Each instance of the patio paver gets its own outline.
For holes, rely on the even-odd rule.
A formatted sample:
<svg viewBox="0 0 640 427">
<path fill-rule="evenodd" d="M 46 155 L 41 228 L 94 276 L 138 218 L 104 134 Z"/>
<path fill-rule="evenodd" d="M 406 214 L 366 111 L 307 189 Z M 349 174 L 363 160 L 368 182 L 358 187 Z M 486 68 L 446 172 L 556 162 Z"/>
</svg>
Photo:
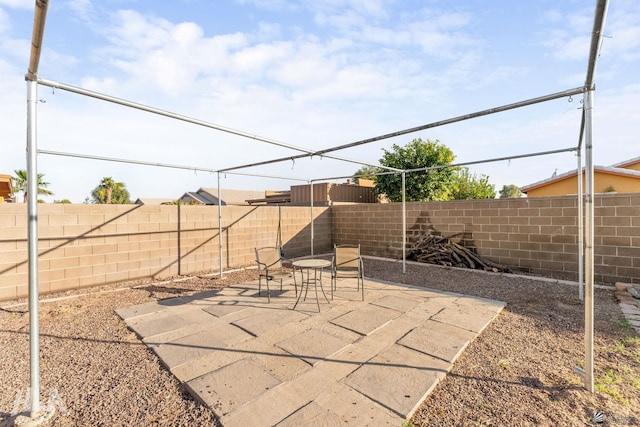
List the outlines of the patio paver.
<svg viewBox="0 0 640 427">
<path fill-rule="evenodd" d="M 269 305 L 266 298 L 257 296 L 257 281 L 194 295 L 119 309 L 118 313 L 132 330 L 150 347 L 191 394 L 216 412 L 224 426 L 269 425 L 351 425 L 366 426 L 401 425 L 409 418 L 469 344 L 499 313 L 505 303 L 429 289 L 365 280 L 365 302 L 355 288 L 355 282 L 344 278 L 331 304 L 322 303 L 318 314 L 315 298 L 300 303 L 294 312 L 295 296 L 292 286 L 286 282 L 282 293 L 274 292 Z"/>
</svg>

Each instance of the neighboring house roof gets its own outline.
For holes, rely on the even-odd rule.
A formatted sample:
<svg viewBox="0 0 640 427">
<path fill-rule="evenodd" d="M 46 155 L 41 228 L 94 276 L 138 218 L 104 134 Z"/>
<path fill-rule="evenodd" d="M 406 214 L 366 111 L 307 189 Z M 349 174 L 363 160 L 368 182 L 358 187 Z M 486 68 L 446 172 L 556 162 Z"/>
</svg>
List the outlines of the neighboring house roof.
<svg viewBox="0 0 640 427">
<path fill-rule="evenodd" d="M 260 191 L 239 190 L 221 189 L 222 201 L 221 205 L 247 205 L 249 200 L 265 197 L 265 193 Z M 218 188 L 201 188 L 196 192 L 186 192 L 180 199 L 184 204 L 195 203 L 209 205 L 218 205 Z"/>
<path fill-rule="evenodd" d="M 4 174 L 0 174 L 0 199 L 9 199 L 13 193 L 11 175 Z"/>
<path fill-rule="evenodd" d="M 148 205 L 155 205 L 170 204 L 175 203 L 176 199 L 164 198 L 150 198 L 144 197 L 146 198 L 139 198 L 134 202 L 135 204 Z"/>
<path fill-rule="evenodd" d="M 636 158 L 629 159 L 615 164 L 610 167 L 619 168 L 623 168 L 627 169 L 640 170 L 640 157 L 636 157 Z"/>
<path fill-rule="evenodd" d="M 561 174 L 552 177 L 520 188 L 520 192 L 526 193 L 532 190 L 555 183 L 574 176 L 577 174 L 577 169 Z M 594 166 L 594 172 L 598 172 L 606 174 L 622 176 L 640 179 L 640 171 L 615 167 Z M 585 168 L 583 168 L 582 172 L 584 175 Z"/>
<path fill-rule="evenodd" d="M 222 200 L 223 204 L 239 204 L 246 205 L 248 200 L 265 197 L 265 191 L 240 190 L 226 189 L 221 189 Z M 218 188 L 201 188 L 197 193 L 204 194 L 209 198 L 217 202 L 218 198 Z"/>
<path fill-rule="evenodd" d="M 204 197 L 196 192 L 187 192 L 179 199 L 181 200 L 183 204 L 197 203 L 198 204 L 218 204 L 211 200 L 211 199 Z"/>
</svg>

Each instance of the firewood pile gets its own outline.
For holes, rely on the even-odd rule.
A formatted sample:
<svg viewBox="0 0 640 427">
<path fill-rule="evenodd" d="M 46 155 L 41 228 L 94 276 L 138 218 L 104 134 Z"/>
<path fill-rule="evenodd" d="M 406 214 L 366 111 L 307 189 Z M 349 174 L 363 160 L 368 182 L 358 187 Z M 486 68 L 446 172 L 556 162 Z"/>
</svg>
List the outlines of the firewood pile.
<svg viewBox="0 0 640 427">
<path fill-rule="evenodd" d="M 465 247 L 463 244 L 454 242 L 451 239 L 464 233 L 457 233 L 449 237 L 437 236 L 431 234 L 420 236 L 411 246 L 407 252 L 407 259 L 420 262 L 438 265 L 454 267 L 475 269 L 496 272 L 502 272 L 509 273 L 512 271 L 506 266 L 497 264 L 481 256 L 473 249 Z"/>
</svg>

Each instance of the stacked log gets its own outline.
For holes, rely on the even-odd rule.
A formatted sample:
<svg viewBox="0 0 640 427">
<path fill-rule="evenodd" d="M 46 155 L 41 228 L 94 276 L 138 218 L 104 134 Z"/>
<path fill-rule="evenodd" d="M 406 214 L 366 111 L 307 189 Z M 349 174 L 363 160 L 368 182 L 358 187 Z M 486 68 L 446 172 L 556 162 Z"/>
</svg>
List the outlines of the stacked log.
<svg viewBox="0 0 640 427">
<path fill-rule="evenodd" d="M 411 246 L 407 252 L 407 259 L 420 262 L 444 266 L 475 269 L 496 272 L 504 272 L 509 273 L 512 271 L 506 266 L 495 263 L 479 255 L 475 249 L 468 248 L 461 244 L 453 241 L 451 239 L 464 233 L 458 233 L 448 237 L 436 236 L 431 234 L 420 236 Z"/>
</svg>

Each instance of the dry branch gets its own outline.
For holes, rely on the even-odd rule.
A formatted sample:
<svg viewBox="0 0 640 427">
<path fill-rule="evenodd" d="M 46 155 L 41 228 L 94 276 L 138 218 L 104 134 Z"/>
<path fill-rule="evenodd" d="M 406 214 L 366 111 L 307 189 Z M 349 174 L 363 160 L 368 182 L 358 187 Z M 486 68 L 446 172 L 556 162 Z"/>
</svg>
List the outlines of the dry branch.
<svg viewBox="0 0 640 427">
<path fill-rule="evenodd" d="M 496 272 L 512 272 L 507 266 L 498 264 L 484 258 L 480 255 L 472 248 L 468 248 L 459 243 L 451 241 L 451 239 L 465 233 L 461 232 L 447 237 L 437 236 L 430 234 L 420 236 L 415 243 L 413 243 L 407 252 L 407 259 L 425 263 L 447 266 L 482 270 Z"/>
</svg>

